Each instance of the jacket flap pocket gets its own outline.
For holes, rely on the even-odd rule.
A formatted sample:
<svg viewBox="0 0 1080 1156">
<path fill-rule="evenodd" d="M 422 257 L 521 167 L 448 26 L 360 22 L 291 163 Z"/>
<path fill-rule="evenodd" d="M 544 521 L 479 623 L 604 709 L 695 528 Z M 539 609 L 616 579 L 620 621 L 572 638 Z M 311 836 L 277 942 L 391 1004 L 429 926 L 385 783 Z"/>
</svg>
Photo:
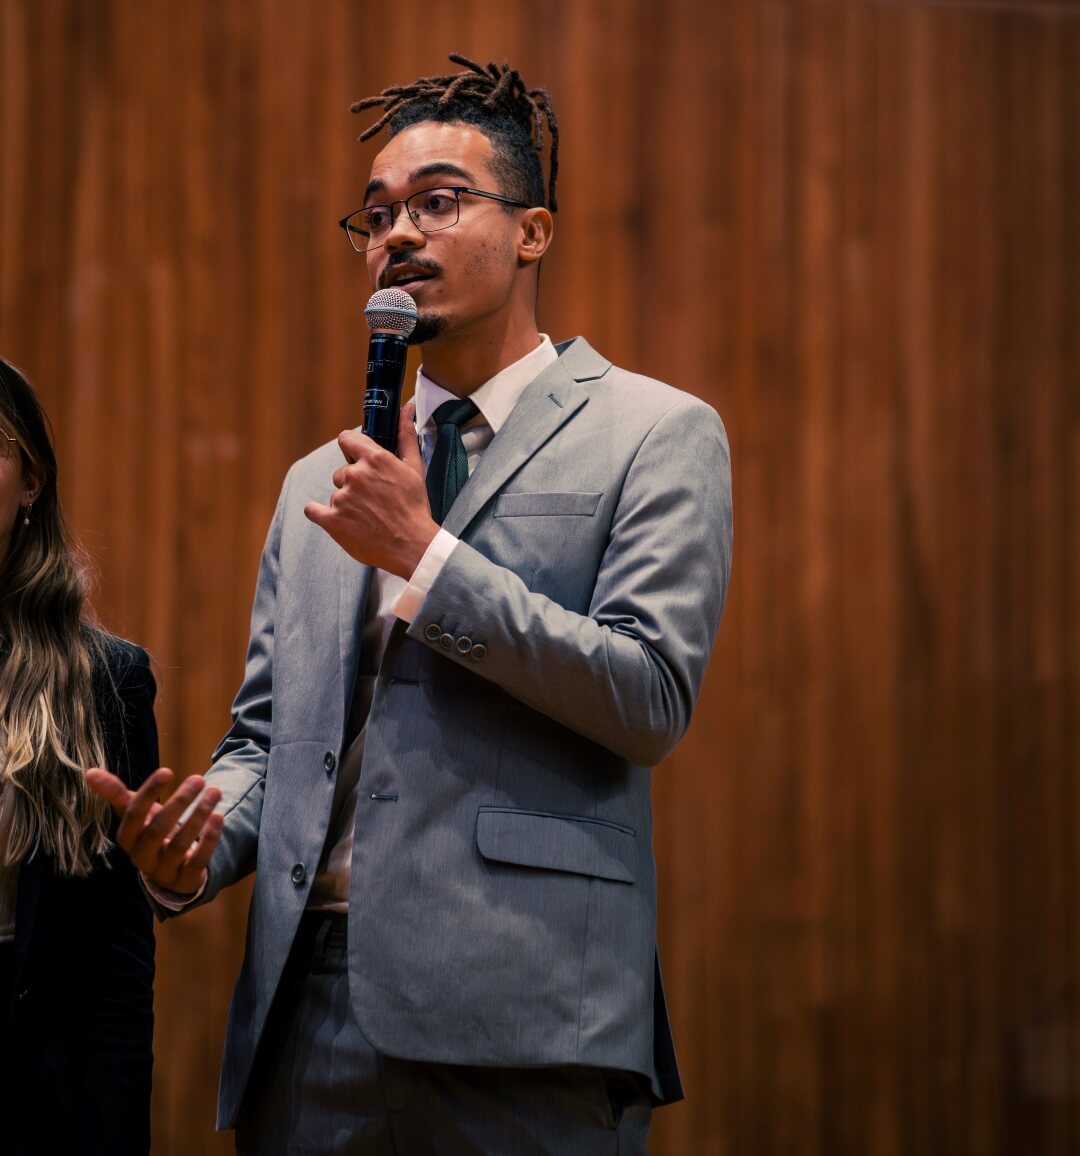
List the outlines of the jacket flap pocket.
<svg viewBox="0 0 1080 1156">
<path fill-rule="evenodd" d="M 634 883 L 634 863 L 636 855 L 636 836 L 632 829 L 592 818 L 482 806 L 478 812 L 477 842 L 480 852 L 486 859 L 526 866 L 569 872 L 629 883 Z"/>
<path fill-rule="evenodd" d="M 598 493 L 580 492 L 523 493 L 503 493 L 498 496 L 494 511 L 494 517 L 537 516 L 594 516 L 602 494 Z"/>
</svg>

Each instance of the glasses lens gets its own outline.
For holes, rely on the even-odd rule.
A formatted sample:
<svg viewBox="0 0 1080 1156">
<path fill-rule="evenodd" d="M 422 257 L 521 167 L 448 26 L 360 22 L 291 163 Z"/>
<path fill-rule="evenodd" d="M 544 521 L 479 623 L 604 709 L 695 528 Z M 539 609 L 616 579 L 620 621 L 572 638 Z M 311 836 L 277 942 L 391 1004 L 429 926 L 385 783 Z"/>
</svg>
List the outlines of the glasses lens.
<svg viewBox="0 0 1080 1156">
<path fill-rule="evenodd" d="M 373 245 L 370 237 L 370 233 L 365 224 L 365 209 L 349 216 L 344 223 L 344 228 L 349 241 L 356 252 L 364 252 Z"/>
<path fill-rule="evenodd" d="M 459 202 L 457 191 L 452 188 L 436 188 L 422 191 L 410 197 L 406 203 L 411 219 L 418 229 L 424 232 L 431 232 L 450 227 L 458 221 Z"/>
</svg>

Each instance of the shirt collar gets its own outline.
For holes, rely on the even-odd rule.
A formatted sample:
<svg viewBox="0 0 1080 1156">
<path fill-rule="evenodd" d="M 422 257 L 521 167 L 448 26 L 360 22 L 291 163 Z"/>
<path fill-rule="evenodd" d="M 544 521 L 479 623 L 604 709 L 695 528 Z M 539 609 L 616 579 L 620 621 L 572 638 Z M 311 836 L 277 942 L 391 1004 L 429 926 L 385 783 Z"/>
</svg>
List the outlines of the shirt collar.
<svg viewBox="0 0 1080 1156">
<path fill-rule="evenodd" d="M 535 349 L 497 373 L 469 395 L 494 433 L 498 432 L 527 386 L 549 365 L 558 359 L 558 355 L 549 337 L 542 333 L 540 343 Z M 445 401 L 454 400 L 455 396 L 425 376 L 421 365 L 417 373 L 415 396 L 416 410 L 416 427 L 419 432 L 428 424 L 435 409 Z"/>
</svg>

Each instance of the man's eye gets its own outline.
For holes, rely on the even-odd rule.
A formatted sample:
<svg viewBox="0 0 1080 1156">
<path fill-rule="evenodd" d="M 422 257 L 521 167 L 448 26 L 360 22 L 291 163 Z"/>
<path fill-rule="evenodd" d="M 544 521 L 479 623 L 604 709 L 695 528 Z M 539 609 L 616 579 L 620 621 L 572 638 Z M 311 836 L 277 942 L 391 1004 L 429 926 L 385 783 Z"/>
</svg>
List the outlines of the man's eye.
<svg viewBox="0 0 1080 1156">
<path fill-rule="evenodd" d="M 424 198 L 423 207 L 424 212 L 436 215 L 444 214 L 452 210 L 455 200 L 453 194 L 442 190 L 435 190 L 428 193 Z"/>
<path fill-rule="evenodd" d="M 390 210 L 382 205 L 365 210 L 363 217 L 364 227 L 371 232 L 379 231 L 388 227 L 391 219 Z"/>
</svg>

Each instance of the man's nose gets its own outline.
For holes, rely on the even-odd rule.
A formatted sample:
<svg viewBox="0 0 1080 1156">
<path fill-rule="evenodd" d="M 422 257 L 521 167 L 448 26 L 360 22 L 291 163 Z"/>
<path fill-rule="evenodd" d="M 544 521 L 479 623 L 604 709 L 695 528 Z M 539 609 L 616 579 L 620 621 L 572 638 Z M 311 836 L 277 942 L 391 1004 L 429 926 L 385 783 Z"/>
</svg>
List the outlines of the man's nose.
<svg viewBox="0 0 1080 1156">
<path fill-rule="evenodd" d="M 415 249 L 422 246 L 425 241 L 425 235 L 418 227 L 412 218 L 407 206 L 402 204 L 393 220 L 389 231 L 384 241 L 384 247 L 388 252 L 392 252 L 404 249 Z"/>
</svg>

